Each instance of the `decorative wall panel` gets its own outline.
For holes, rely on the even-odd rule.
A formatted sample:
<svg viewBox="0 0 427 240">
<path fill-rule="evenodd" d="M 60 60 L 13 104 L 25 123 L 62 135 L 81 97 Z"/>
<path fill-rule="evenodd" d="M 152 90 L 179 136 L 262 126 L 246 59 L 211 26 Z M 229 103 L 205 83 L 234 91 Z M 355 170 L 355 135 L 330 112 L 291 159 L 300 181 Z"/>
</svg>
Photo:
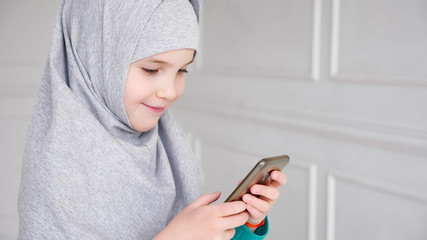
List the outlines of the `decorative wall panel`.
<svg viewBox="0 0 427 240">
<path fill-rule="evenodd" d="M 427 85 L 427 49 L 424 45 L 427 41 L 427 17 L 425 13 L 427 9 L 427 3 L 421 0 L 407 1 L 367 0 L 358 1 L 340 0 L 333 0 L 331 56 L 331 76 L 340 80 L 354 80 L 361 81 L 408 84 L 418 84 Z"/>
<path fill-rule="evenodd" d="M 320 0 L 311 1 L 305 0 L 277 0 L 261 1 L 251 0 L 243 2 L 236 0 L 218 0 L 214 1 L 203 1 L 203 15 L 202 22 L 202 71 L 221 72 L 248 75 L 286 76 L 296 78 L 316 79 L 318 75 L 318 69 L 320 14 Z M 221 12 L 221 18 L 217 14 Z"/>
<path fill-rule="evenodd" d="M 357 240 L 358 239 L 382 239 L 395 240 L 406 239 L 410 240 L 423 239 L 427 234 L 427 230 L 424 223 L 427 222 L 427 197 L 419 193 L 413 193 L 395 188 L 386 184 L 380 184 L 368 181 L 366 179 L 350 177 L 347 175 L 339 176 L 332 174 L 328 178 L 328 188 L 329 192 L 328 199 L 328 240 L 341 239 Z"/>
</svg>

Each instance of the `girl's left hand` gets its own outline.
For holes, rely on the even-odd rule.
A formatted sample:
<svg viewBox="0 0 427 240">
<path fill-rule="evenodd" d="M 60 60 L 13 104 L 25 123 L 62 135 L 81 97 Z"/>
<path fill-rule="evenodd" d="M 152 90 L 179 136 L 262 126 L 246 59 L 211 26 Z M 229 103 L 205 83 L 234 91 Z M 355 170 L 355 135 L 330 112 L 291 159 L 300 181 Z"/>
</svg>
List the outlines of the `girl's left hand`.
<svg viewBox="0 0 427 240">
<path fill-rule="evenodd" d="M 280 194 L 279 187 L 287 183 L 287 177 L 280 171 L 274 171 L 270 174 L 271 181 L 268 185 L 264 185 L 256 184 L 250 188 L 250 193 L 245 194 L 242 199 L 247 205 L 247 210 L 250 214 L 249 218 L 247 222 L 254 225 L 257 225 L 263 221 L 268 213 L 271 209 L 275 201 L 279 198 Z"/>
</svg>

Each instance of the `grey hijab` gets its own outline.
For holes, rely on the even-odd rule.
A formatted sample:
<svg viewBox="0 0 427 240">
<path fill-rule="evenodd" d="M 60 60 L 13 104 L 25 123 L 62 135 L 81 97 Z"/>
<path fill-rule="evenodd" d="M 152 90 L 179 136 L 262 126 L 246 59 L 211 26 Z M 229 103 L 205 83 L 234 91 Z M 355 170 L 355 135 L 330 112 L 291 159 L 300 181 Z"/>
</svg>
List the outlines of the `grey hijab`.
<svg viewBox="0 0 427 240">
<path fill-rule="evenodd" d="M 34 109 L 25 147 L 18 205 L 20 221 L 19 239 L 148 239 L 160 232 L 176 214 L 198 196 L 201 171 L 184 139 L 182 130 L 168 112 L 164 113 L 155 128 L 147 132 L 141 133 L 131 129 L 124 107 L 124 86 L 130 63 L 169 50 L 185 48 L 197 49 L 198 37 L 197 15 L 198 1 L 180 0 L 64 0 L 58 13 L 51 48 Z"/>
</svg>

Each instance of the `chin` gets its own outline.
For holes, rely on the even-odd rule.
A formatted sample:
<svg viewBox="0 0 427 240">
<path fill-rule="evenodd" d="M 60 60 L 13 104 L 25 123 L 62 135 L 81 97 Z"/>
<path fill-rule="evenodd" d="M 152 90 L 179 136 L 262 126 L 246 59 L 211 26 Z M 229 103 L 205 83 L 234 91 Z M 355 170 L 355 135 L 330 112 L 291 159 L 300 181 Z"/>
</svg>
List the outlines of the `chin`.
<svg viewBox="0 0 427 240">
<path fill-rule="evenodd" d="M 143 133 L 143 132 L 147 132 L 154 128 L 156 126 L 157 122 L 157 121 L 152 123 L 136 124 L 132 124 L 132 128 L 136 131 Z"/>
<path fill-rule="evenodd" d="M 142 133 L 143 132 L 147 132 L 154 128 L 156 124 L 152 125 L 138 126 L 132 126 L 133 129 L 137 131 Z"/>
</svg>

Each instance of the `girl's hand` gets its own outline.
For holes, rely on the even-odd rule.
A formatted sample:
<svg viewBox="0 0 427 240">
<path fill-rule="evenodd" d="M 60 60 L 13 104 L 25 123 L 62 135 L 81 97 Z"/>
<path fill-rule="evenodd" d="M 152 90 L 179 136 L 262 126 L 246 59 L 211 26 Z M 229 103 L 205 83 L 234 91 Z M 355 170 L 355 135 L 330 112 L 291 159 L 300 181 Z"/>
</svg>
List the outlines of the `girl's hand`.
<svg viewBox="0 0 427 240">
<path fill-rule="evenodd" d="M 196 239 L 231 239 L 235 233 L 234 227 L 235 228 L 244 224 L 248 221 L 249 214 L 246 210 L 246 203 L 239 201 L 210 205 L 220 197 L 220 192 L 215 192 L 217 193 L 203 195 L 185 208 L 175 217 L 163 231 L 152 240 L 171 239 L 181 240 Z"/>
<path fill-rule="evenodd" d="M 242 199 L 247 205 L 247 210 L 249 213 L 249 218 L 247 222 L 254 225 L 257 225 L 263 221 L 268 213 L 271 209 L 275 201 L 279 198 L 280 194 L 279 187 L 286 184 L 287 180 L 286 176 L 280 171 L 273 171 L 270 176 L 271 180 L 270 184 L 264 185 L 256 184 L 250 188 L 250 193 L 243 195 Z M 256 229 L 249 228 L 254 231 Z"/>
</svg>

